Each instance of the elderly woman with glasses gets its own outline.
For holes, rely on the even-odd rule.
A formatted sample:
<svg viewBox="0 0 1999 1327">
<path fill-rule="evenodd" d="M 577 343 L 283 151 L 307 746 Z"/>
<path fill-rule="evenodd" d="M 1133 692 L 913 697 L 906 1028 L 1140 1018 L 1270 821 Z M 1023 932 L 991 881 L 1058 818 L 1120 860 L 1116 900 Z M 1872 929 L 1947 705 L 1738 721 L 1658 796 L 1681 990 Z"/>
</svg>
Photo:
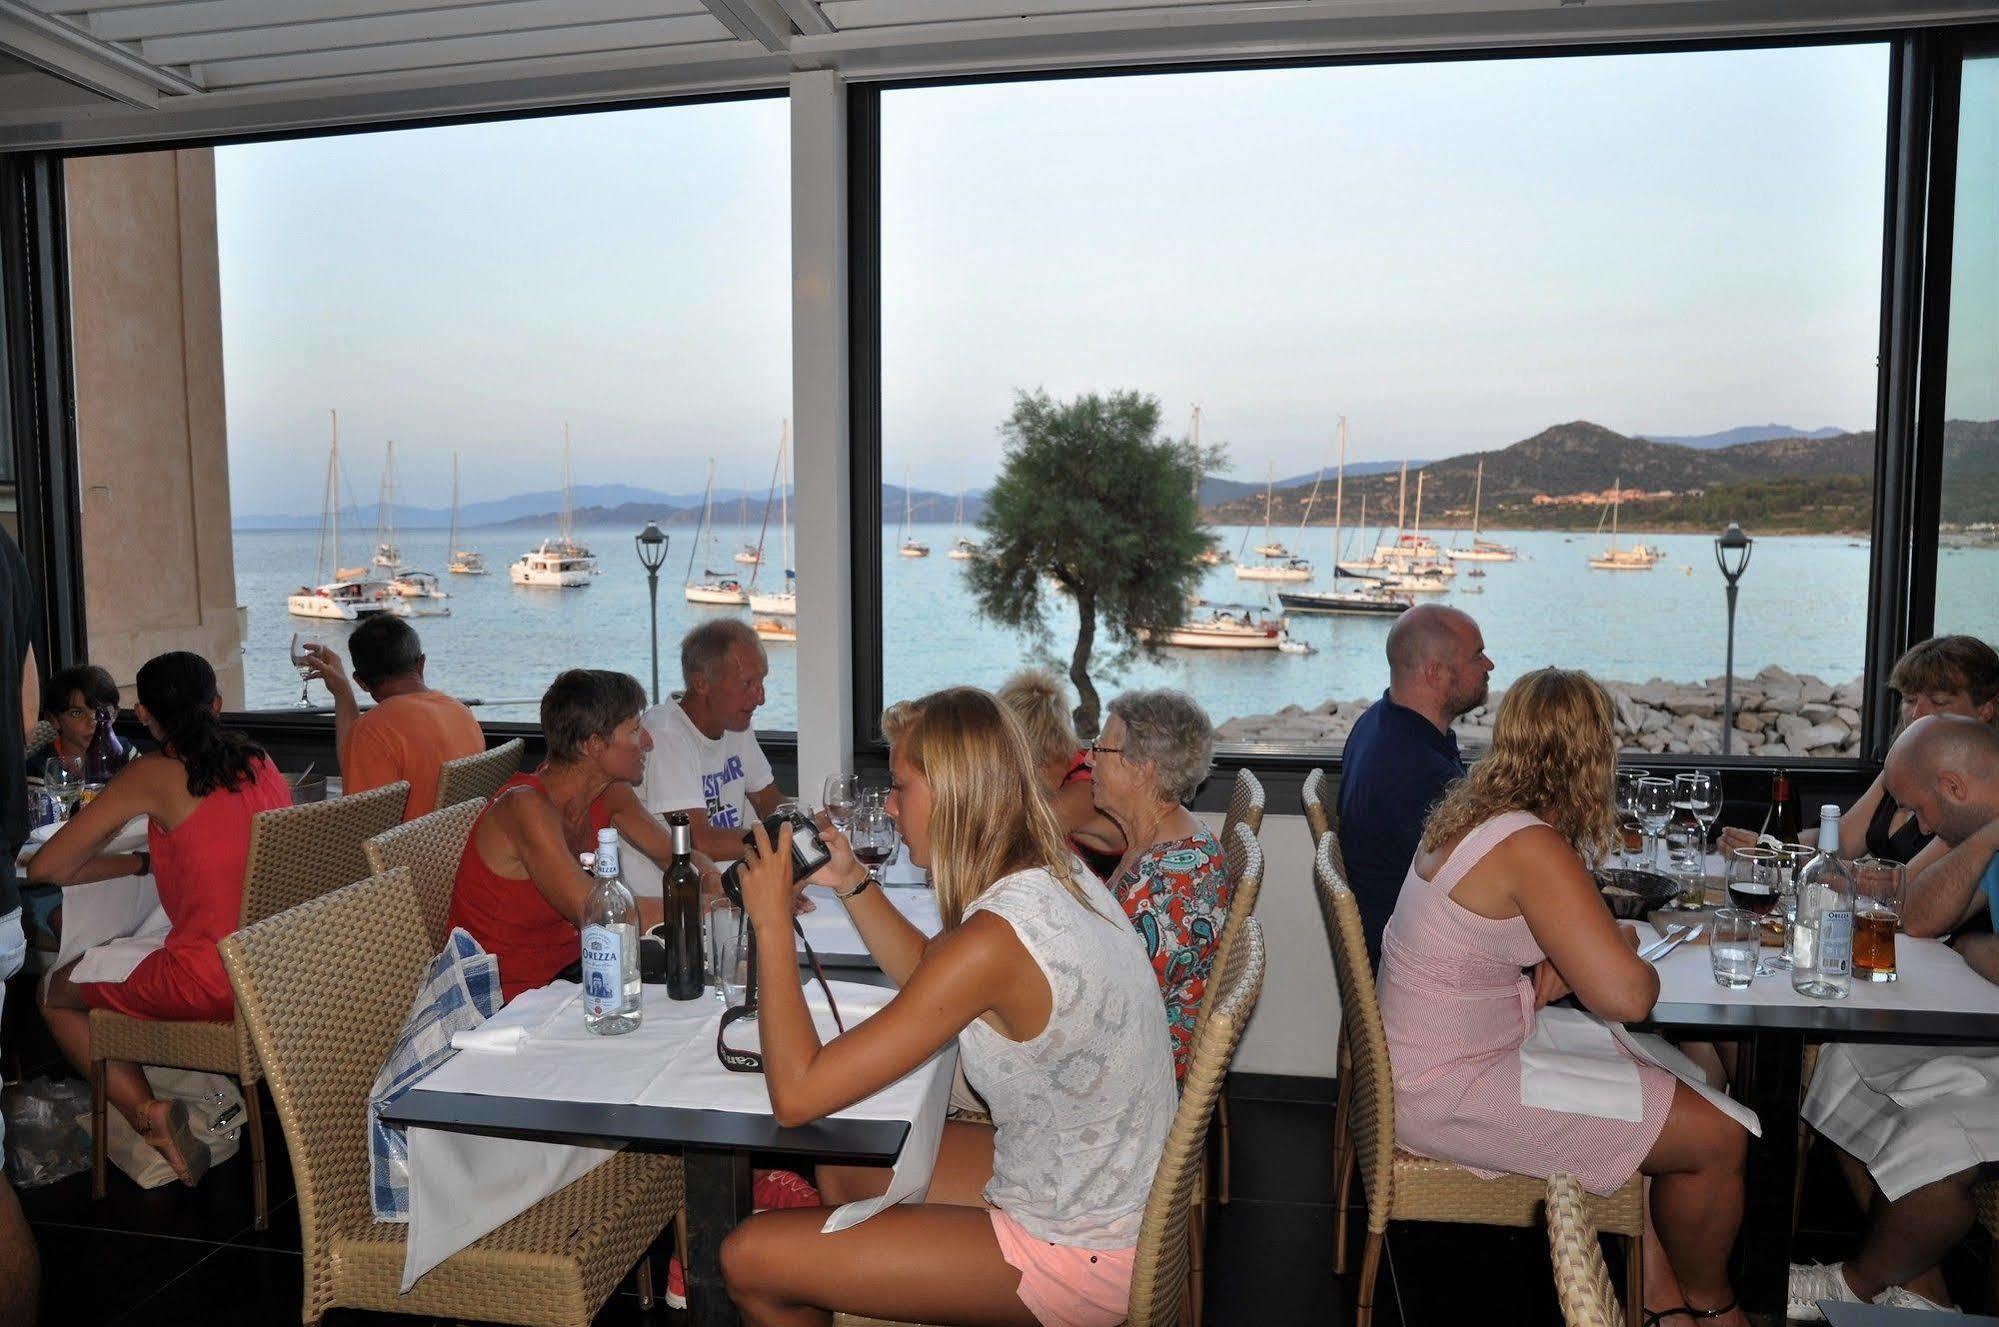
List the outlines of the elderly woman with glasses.
<svg viewBox="0 0 1999 1327">
<path fill-rule="evenodd" d="M 1127 692 L 1110 702 L 1101 738 L 1090 748 L 1095 806 L 1119 827 L 1128 846 L 1107 883 L 1144 942 L 1164 997 L 1177 1078 L 1183 1078 L 1195 1023 L 1233 895 L 1221 844 L 1185 805 L 1208 774 L 1212 758 L 1212 726 L 1204 709 L 1185 693 L 1164 689 Z"/>
</svg>

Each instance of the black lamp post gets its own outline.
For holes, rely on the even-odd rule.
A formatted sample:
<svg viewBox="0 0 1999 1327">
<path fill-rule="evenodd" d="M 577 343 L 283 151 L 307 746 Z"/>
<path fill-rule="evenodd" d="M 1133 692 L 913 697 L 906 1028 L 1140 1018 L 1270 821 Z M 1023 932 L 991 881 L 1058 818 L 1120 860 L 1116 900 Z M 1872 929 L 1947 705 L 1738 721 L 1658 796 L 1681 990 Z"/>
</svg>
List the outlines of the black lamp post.
<svg viewBox="0 0 1999 1327">
<path fill-rule="evenodd" d="M 1737 522 L 1730 522 L 1724 533 L 1715 540 L 1715 553 L 1718 565 L 1726 580 L 1727 636 L 1721 750 L 1724 755 L 1731 753 L 1733 724 L 1732 688 L 1735 622 L 1739 580 L 1746 570 L 1753 548 L 1753 540 L 1744 534 Z"/>
<path fill-rule="evenodd" d="M 659 702 L 659 671 L 657 601 L 658 574 L 667 553 L 669 538 L 655 523 L 649 521 L 644 530 L 635 537 L 635 544 L 639 558 L 647 573 L 651 615 L 651 700 L 655 705 Z"/>
</svg>

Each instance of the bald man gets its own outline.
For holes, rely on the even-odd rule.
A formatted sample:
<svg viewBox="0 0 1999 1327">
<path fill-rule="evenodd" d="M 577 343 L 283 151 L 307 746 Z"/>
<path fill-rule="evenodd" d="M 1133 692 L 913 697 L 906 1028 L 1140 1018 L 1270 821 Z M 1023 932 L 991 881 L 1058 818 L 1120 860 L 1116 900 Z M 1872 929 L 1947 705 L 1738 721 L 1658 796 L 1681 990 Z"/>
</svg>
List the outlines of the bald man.
<svg viewBox="0 0 1999 1327">
<path fill-rule="evenodd" d="M 1486 702 L 1492 665 L 1476 622 L 1466 613 L 1439 605 L 1421 605 L 1400 615 L 1387 636 L 1390 687 L 1353 726 L 1344 750 L 1339 800 L 1340 844 L 1363 923 L 1370 958 L 1378 963 L 1381 937 L 1421 839 L 1424 819 L 1449 785 L 1466 773 L 1450 723 Z"/>
<path fill-rule="evenodd" d="M 1856 1256 L 1844 1264 L 1792 1266 L 1791 1318 L 1818 1318 L 1802 1308 L 1818 1299 L 1863 1301 L 1912 1308 L 1937 1307 L 1949 1298 L 1938 1265 L 1973 1226 L 1972 1186 L 1999 1170 L 1999 1053 L 1908 1046 L 1832 1044 L 1822 1054 L 1803 1110 L 1804 1118 L 1841 1151 L 1840 1160 L 1869 1214 Z M 1904 917 L 1904 932 L 1921 938 L 1954 932 L 1982 908 L 1999 909 L 1999 733 L 1974 718 L 1932 714 L 1910 724 L 1890 750 L 1883 769 L 1887 795 L 1914 814 L 1921 828 L 1950 845 L 1950 851 L 1910 883 Z M 1999 981 L 1999 941 L 1983 934 L 1958 937 L 1953 946 L 1988 980 Z M 1947 1059 L 1960 1089 L 1939 1094 L 1937 1061 Z"/>
<path fill-rule="evenodd" d="M 1904 911 L 1904 932 L 1917 937 L 1936 937 L 1958 931 L 1983 908 L 1999 919 L 1999 731 L 1973 718 L 1941 714 L 1924 716 L 1910 725 L 1892 747 L 1883 768 L 1887 795 L 1914 814 L 1919 827 L 1949 845 L 1949 851 L 1910 881 Z M 1999 936 L 1980 934 L 1959 936 L 1954 945 L 1986 979 L 1999 982 Z"/>
</svg>

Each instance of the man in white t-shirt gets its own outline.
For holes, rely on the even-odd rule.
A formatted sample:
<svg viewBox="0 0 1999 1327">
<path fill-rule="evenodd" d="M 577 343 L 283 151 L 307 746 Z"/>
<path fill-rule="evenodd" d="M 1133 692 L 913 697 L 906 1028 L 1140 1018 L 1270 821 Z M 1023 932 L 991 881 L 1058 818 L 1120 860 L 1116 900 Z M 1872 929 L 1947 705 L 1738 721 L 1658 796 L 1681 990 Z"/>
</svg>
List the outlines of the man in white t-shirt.
<svg viewBox="0 0 1999 1327">
<path fill-rule="evenodd" d="M 764 680 L 770 668 L 762 644 L 747 624 L 735 619 L 715 619 L 694 628 L 681 641 L 681 661 L 685 690 L 669 701 L 646 710 L 641 720 L 653 743 L 637 795 L 643 806 L 659 815 L 685 810 L 693 827 L 693 847 L 722 863 L 743 856 L 742 835 L 752 821 L 770 815 L 782 797 L 752 728 L 753 716 L 765 699 Z"/>
</svg>

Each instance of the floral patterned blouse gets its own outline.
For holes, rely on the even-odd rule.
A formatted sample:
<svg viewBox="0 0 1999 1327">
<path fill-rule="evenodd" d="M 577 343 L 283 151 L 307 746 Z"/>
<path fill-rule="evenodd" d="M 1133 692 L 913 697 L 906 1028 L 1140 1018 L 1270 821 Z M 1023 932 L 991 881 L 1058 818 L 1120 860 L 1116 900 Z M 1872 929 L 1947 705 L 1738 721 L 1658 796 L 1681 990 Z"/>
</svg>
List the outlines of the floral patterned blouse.
<svg viewBox="0 0 1999 1327">
<path fill-rule="evenodd" d="M 1164 998 L 1173 1052 L 1176 1082 L 1184 1078 L 1193 1032 L 1233 893 L 1221 845 L 1205 827 L 1193 836 L 1156 845 L 1139 857 L 1114 883 L 1112 890 L 1145 944 Z"/>
</svg>

